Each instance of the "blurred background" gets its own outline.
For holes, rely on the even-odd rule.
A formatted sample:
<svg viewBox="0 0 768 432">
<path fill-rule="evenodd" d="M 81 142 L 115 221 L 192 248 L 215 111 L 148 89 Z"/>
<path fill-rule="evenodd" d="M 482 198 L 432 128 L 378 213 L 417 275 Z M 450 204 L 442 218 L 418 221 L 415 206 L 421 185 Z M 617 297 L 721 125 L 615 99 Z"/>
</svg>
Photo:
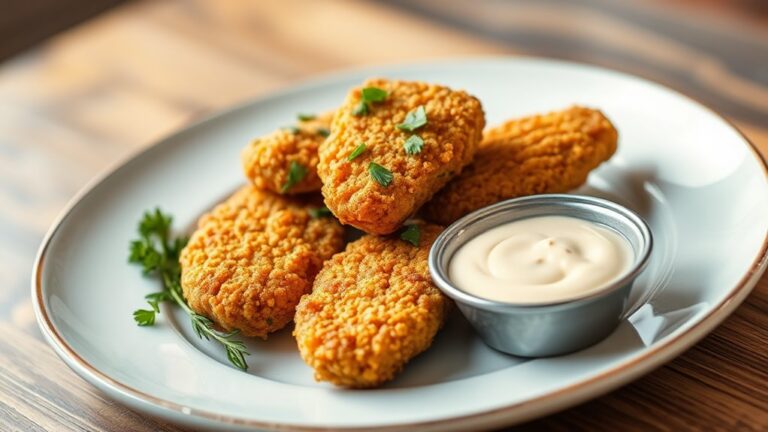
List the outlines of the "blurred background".
<svg viewBox="0 0 768 432">
<path fill-rule="evenodd" d="M 35 324 L 28 288 L 34 254 L 46 230 L 68 201 L 93 176 L 135 152 L 201 116 L 304 79 L 348 67 L 476 55 L 541 56 L 589 63 L 631 73 L 665 84 L 700 101 L 728 117 L 764 154 L 768 152 L 768 0 L 391 0 L 273 0 L 0 0 L 0 323 L 0 364 L 5 366 L 31 355 L 60 380 L 46 381 L 25 368 L 0 370 L 0 430 L 57 428 L 63 422 L 75 430 L 171 430 L 113 404 L 72 375 L 43 342 Z M 768 353 L 756 341 L 768 341 L 768 283 L 764 277 L 750 298 L 727 323 L 685 355 L 642 380 L 610 395 L 529 426 L 570 430 L 582 428 L 647 429 L 660 418 L 673 430 L 735 425 L 744 430 L 768 424 L 768 390 L 758 384 L 768 382 Z M 14 387 L 15 382 L 33 383 L 27 387 Z M 695 410 L 686 401 L 697 399 Z"/>
</svg>

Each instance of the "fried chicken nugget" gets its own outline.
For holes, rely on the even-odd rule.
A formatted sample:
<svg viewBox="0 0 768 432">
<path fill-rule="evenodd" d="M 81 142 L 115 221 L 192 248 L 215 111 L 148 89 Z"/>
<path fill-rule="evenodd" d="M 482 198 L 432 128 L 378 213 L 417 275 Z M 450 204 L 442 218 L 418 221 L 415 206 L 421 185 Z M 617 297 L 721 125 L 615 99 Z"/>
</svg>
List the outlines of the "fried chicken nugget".
<svg viewBox="0 0 768 432">
<path fill-rule="evenodd" d="M 565 110 L 513 120 L 487 131 L 472 163 L 424 206 L 422 213 L 427 220 L 446 225 L 475 210 L 502 200 L 533 194 L 566 192 L 579 186 L 585 182 L 589 172 L 611 157 L 616 150 L 618 135 L 612 124 L 600 111 L 582 107 L 575 106 Z"/>
<path fill-rule="evenodd" d="M 283 194 L 292 194 L 319 191 L 321 187 L 321 181 L 317 174 L 318 154 L 318 148 L 329 133 L 330 123 L 334 113 L 330 112 L 311 119 L 302 121 L 294 128 L 283 128 L 263 137 L 254 140 L 244 148 L 241 154 L 242 166 L 246 177 L 256 186 L 261 189 Z M 292 162 L 300 167 L 293 170 L 304 171 L 303 177 L 297 182 L 293 183 L 289 181 Z"/>
<path fill-rule="evenodd" d="M 282 328 L 293 319 L 295 308 L 301 296 L 310 291 L 314 278 L 325 260 L 343 248 L 343 228 L 332 218 L 313 218 L 307 213 L 311 206 L 303 202 L 282 197 L 250 186 L 244 187 L 199 220 L 198 227 L 181 253 L 181 287 L 190 307 L 196 312 L 206 316 L 228 331 L 239 329 L 244 335 L 266 338 L 267 334 Z"/>
<path fill-rule="evenodd" d="M 435 225 L 421 224 L 419 246 L 414 246 L 398 238 L 367 235 L 347 245 L 346 250 L 327 261 L 315 280 L 313 291 L 303 297 L 297 308 L 294 332 L 302 358 L 314 369 L 316 380 L 330 382 L 340 386 L 363 388 L 376 386 L 393 378 L 411 358 L 428 348 L 446 316 L 449 301 L 432 282 L 428 269 L 428 255 L 430 247 L 442 228 Z"/>
<path fill-rule="evenodd" d="M 480 102 L 474 97 L 462 91 L 455 91 L 446 87 L 419 82 L 393 81 L 382 79 L 371 79 L 351 91 L 333 119 L 331 136 L 320 146 L 318 172 L 323 184 L 322 191 L 326 204 L 342 223 L 351 225 L 372 234 L 387 234 L 393 232 L 438 190 L 470 162 L 481 139 L 485 120 Z M 363 88 L 376 87 L 387 92 L 386 100 L 368 103 L 367 114 L 359 114 Z M 426 113 L 426 123 L 413 131 L 404 131 L 396 126 L 406 121 L 406 116 L 422 106 Z M 377 164 L 392 173 L 391 183 L 385 184 L 374 179 L 371 173 L 371 163 Z M 414 135 L 424 141 L 419 153 L 407 154 L 405 147 L 405 141 Z M 351 161 L 350 156 L 362 143 L 366 150 Z"/>
</svg>

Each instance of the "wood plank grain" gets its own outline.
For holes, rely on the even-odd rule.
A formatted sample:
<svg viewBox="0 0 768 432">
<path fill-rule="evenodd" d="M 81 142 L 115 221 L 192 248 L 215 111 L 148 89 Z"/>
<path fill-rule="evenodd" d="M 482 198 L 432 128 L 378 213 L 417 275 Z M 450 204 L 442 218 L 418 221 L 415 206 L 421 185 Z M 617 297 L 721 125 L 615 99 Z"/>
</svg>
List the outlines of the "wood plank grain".
<svg viewBox="0 0 768 432">
<path fill-rule="evenodd" d="M 683 355 L 651 374 L 606 396 L 554 415 L 521 426 L 520 430 L 572 430 L 576 429 L 637 431 L 650 430 L 682 431 L 687 430 L 723 430 L 736 431 L 765 430 L 768 426 L 768 353 L 764 342 L 768 340 L 768 277 L 763 277 L 743 305 L 710 335 Z"/>
<path fill-rule="evenodd" d="M 171 426 L 155 423 L 109 401 L 67 369 L 41 341 L 27 290 L 33 256 L 45 230 L 68 200 L 93 175 L 201 115 L 238 103 L 301 79 L 343 67 L 476 54 L 513 54 L 546 55 L 613 67 L 660 81 L 704 101 L 729 116 L 764 153 L 768 153 L 768 54 L 768 30 L 759 18 L 744 20 L 735 12 L 725 22 L 678 1 L 675 9 L 662 8 L 655 2 L 595 0 L 477 1 L 470 6 L 458 0 L 331 1 L 227 2 L 208 0 L 161 0 L 132 2 L 57 37 L 41 47 L 0 65 L 0 281 L 0 422 L 0 430 L 177 430 Z M 709 337 L 673 362 L 631 385 L 570 410 L 521 426 L 521 430 L 765 430 L 768 426 L 768 349 L 768 279 L 765 275 L 742 307 Z"/>
<path fill-rule="evenodd" d="M 510 46 L 517 50 L 572 60 L 585 61 L 637 74 L 668 85 L 717 108 L 726 114 L 756 125 L 764 125 L 768 119 L 768 77 L 762 71 L 768 68 L 768 33 L 763 29 L 721 29 L 693 14 L 653 13 L 641 7 L 604 0 L 545 0 L 534 2 L 519 0 L 485 0 L 468 9 L 460 2 L 442 2 L 438 0 L 396 0 L 387 2 L 465 31 L 482 34 L 492 41 Z"/>
<path fill-rule="evenodd" d="M 54 34 L 85 20 L 123 1 L 124 0 L 81 0 L 65 2 L 54 0 L 37 0 L 15 1 L 9 0 L 2 3 L 2 14 L 0 14 L 0 60 L 22 51 Z"/>
<path fill-rule="evenodd" d="M 47 345 L 10 325 L 0 323 L 0 362 L 4 369 L 0 375 L 0 431 L 60 431 L 65 430 L 88 431 L 133 431 L 137 432 L 164 431 L 173 432 L 181 429 L 133 412 L 107 398 L 72 372 L 53 352 Z"/>
<path fill-rule="evenodd" d="M 374 60 L 420 59 L 443 55 L 504 52 L 491 44 L 406 16 L 379 5 L 362 2 L 328 2 L 321 5 L 312 1 L 276 2 L 218 2 L 200 0 L 194 1 L 150 1 L 130 3 L 53 39 L 45 47 L 4 63 L 0 77 L 0 187 L 0 258 L 0 273 L 10 288 L 0 292 L 0 315 L 27 317 L 25 329 L 34 330 L 26 294 L 33 254 L 45 231 L 72 195 L 96 174 L 193 119 L 334 67 L 355 66 Z M 387 36 L 366 42 L 357 37 L 380 25 L 381 19 L 398 24 L 387 28 Z M 351 25 L 327 27 L 332 17 L 349 21 Z M 436 46 L 426 35 L 436 36 L 448 44 Z"/>
</svg>

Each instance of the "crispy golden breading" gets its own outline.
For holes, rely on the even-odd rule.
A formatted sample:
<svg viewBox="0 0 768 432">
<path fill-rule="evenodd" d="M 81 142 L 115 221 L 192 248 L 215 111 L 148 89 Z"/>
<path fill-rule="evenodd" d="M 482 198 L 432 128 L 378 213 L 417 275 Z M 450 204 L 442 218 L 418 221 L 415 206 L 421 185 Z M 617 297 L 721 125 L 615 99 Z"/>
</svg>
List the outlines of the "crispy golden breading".
<svg viewBox="0 0 768 432">
<path fill-rule="evenodd" d="M 343 228 L 332 218 L 312 219 L 308 213 L 310 205 L 256 189 L 249 185 L 241 189 L 224 202 L 202 217 L 188 244 L 181 253 L 181 284 L 184 295 L 193 310 L 210 318 L 226 330 L 238 329 L 245 335 L 266 338 L 267 334 L 283 327 L 293 319 L 295 308 L 301 296 L 311 290 L 312 283 L 323 262 L 343 248 Z"/>
<path fill-rule="evenodd" d="M 373 79 L 352 90 L 334 117 L 331 128 L 333 133 L 320 147 L 320 160 L 317 170 L 323 183 L 322 191 L 327 206 L 342 222 L 374 234 L 387 234 L 393 232 L 438 190 L 471 161 L 481 138 L 485 122 L 482 107 L 477 99 L 462 91 L 454 91 L 446 87 L 417 82 L 393 81 L 382 79 Z M 356 115 L 352 112 L 361 102 L 361 88 L 376 87 L 388 92 L 386 101 L 371 103 L 368 115 Z M 406 132 L 395 127 L 405 120 L 407 113 L 424 105 L 428 123 L 414 132 Z M 372 161 L 391 171 L 393 178 L 389 186 L 383 186 L 372 178 L 368 167 Z M 404 142 L 413 134 L 420 136 L 425 141 L 420 154 L 408 155 L 404 148 Z M 351 161 L 347 158 L 362 142 L 368 150 Z"/>
<path fill-rule="evenodd" d="M 579 186 L 585 182 L 590 171 L 612 156 L 617 146 L 617 132 L 609 120 L 599 111 L 576 106 L 566 110 L 509 121 L 487 132 L 471 164 L 424 206 L 422 214 L 429 220 L 446 225 L 475 210 L 502 200 L 533 194 L 565 192 Z"/>
<path fill-rule="evenodd" d="M 288 128 L 279 129 L 266 136 L 253 140 L 242 152 L 241 157 L 243 169 L 246 177 L 258 188 L 278 193 L 292 194 L 319 191 L 321 187 L 321 182 L 317 174 L 318 152 L 318 147 L 325 139 L 325 132 L 329 131 L 332 116 L 332 112 L 307 121 L 300 121 L 295 130 Z M 285 190 L 289 175 L 291 162 L 296 162 L 306 169 L 306 176 L 300 181 L 291 187 Z"/>
<path fill-rule="evenodd" d="M 438 226 L 422 224 L 420 242 L 418 247 L 397 238 L 367 235 L 347 246 L 346 250 L 327 261 L 317 277 L 311 294 L 305 295 L 297 308 L 295 334 L 302 359 L 315 370 L 315 378 L 342 386 L 363 388 L 376 386 L 393 378 L 411 358 L 428 348 L 444 320 L 449 302 L 432 282 L 428 269 L 428 253 L 432 243 L 442 229 Z"/>
</svg>

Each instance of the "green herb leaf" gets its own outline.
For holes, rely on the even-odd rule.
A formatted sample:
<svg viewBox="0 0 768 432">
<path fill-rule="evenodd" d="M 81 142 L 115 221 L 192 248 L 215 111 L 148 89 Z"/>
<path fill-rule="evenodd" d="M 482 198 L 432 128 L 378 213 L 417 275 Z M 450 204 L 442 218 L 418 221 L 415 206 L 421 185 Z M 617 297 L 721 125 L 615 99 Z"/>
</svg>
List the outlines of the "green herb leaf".
<svg viewBox="0 0 768 432">
<path fill-rule="evenodd" d="M 234 341 L 226 346 L 227 356 L 230 362 L 236 367 L 241 370 L 246 371 L 248 367 L 244 356 L 249 354 L 246 349 L 243 343 L 239 341 Z"/>
<path fill-rule="evenodd" d="M 424 143 L 423 139 L 417 135 L 412 135 L 405 141 L 404 146 L 405 152 L 409 155 L 414 155 L 419 154 L 422 150 Z"/>
<path fill-rule="evenodd" d="M 367 115 L 369 111 L 369 107 L 367 103 L 365 101 L 361 100 L 357 106 L 353 109 L 352 114 L 356 116 L 362 116 Z"/>
<path fill-rule="evenodd" d="M 168 239 L 172 218 L 162 213 L 158 208 L 151 212 L 146 212 L 140 221 L 138 227 L 140 238 L 130 243 L 129 263 L 141 264 L 144 274 L 148 275 L 156 272 L 165 273 L 179 272 L 178 258 L 181 250 L 186 244 L 188 238 L 182 237 L 169 241 Z"/>
<path fill-rule="evenodd" d="M 364 153 L 367 149 L 365 143 L 360 143 L 350 154 L 347 158 L 348 161 L 351 161 L 355 159 Z"/>
<path fill-rule="evenodd" d="M 204 316 L 193 312 L 190 314 L 190 318 L 193 329 L 197 335 L 201 339 L 210 340 L 211 332 L 213 324 L 211 320 Z"/>
<path fill-rule="evenodd" d="M 418 246 L 420 238 L 420 229 L 418 225 L 413 224 L 411 225 L 407 225 L 400 235 L 401 239 L 410 243 L 414 246 Z"/>
<path fill-rule="evenodd" d="M 134 319 L 139 326 L 150 326 L 154 325 L 156 312 L 155 310 L 137 309 L 139 310 L 134 311 L 133 314 Z"/>
<path fill-rule="evenodd" d="M 163 237 L 167 237 L 172 221 L 172 217 L 168 215 L 163 214 L 159 208 L 155 208 L 154 212 L 145 212 L 143 217 L 139 224 L 139 232 L 142 237 L 146 237 L 153 234 Z"/>
<path fill-rule="evenodd" d="M 297 116 L 298 120 L 303 122 L 306 121 L 310 121 L 315 119 L 316 117 L 316 115 L 315 114 L 311 114 L 299 113 Z"/>
<path fill-rule="evenodd" d="M 414 110 L 408 113 L 403 123 L 399 124 L 396 126 L 398 129 L 411 132 L 427 124 L 427 117 L 425 109 L 423 105 L 421 105 Z"/>
<path fill-rule="evenodd" d="M 295 161 L 291 161 L 289 168 L 288 178 L 285 184 L 282 186 L 281 190 L 282 194 L 287 192 L 294 186 L 304 179 L 308 172 L 308 170 L 303 166 Z"/>
<path fill-rule="evenodd" d="M 162 213 L 158 208 L 153 212 L 146 212 L 140 222 L 138 229 L 140 238 L 130 243 L 129 261 L 141 266 L 145 274 L 157 277 L 163 282 L 163 291 L 149 294 L 145 297 L 152 310 L 140 309 L 134 311 L 133 317 L 138 326 L 153 326 L 159 311 L 159 302 L 172 301 L 186 313 L 196 334 L 202 339 L 213 340 L 223 345 L 232 364 L 239 369 L 246 370 L 245 355 L 249 355 L 243 343 L 232 338 L 238 332 L 223 333 L 216 330 L 213 323 L 210 319 L 191 310 L 184 300 L 180 284 L 180 274 L 179 255 L 189 239 L 185 237 L 170 238 L 171 217 Z"/>
<path fill-rule="evenodd" d="M 145 236 L 138 240 L 134 240 L 131 244 L 129 262 L 134 263 L 141 264 L 144 274 L 150 274 L 159 268 L 162 263 L 162 256 L 161 254 L 147 236 Z"/>
<path fill-rule="evenodd" d="M 282 129 L 289 132 L 293 134 L 297 134 L 300 132 L 300 128 L 299 128 L 295 126 L 286 126 L 282 128 Z"/>
<path fill-rule="evenodd" d="M 368 167 L 369 172 L 373 179 L 381 185 L 386 187 L 392 182 L 393 178 L 393 174 L 386 168 L 374 162 L 371 162 Z"/>
<path fill-rule="evenodd" d="M 387 93 L 385 90 L 375 87 L 367 87 L 362 89 L 361 93 L 363 101 L 370 102 L 381 102 L 387 99 Z"/>
<path fill-rule="evenodd" d="M 161 291 L 163 292 L 157 292 L 146 295 L 145 298 L 149 301 L 161 302 L 166 301 L 172 301 L 173 299 L 169 292 L 165 291 Z"/>
<path fill-rule="evenodd" d="M 325 207 L 315 208 L 310 208 L 308 211 L 311 217 L 315 219 L 321 218 L 328 217 L 332 216 L 332 213 L 327 207 L 323 206 Z"/>
<path fill-rule="evenodd" d="M 366 87 L 361 90 L 361 100 L 357 106 L 353 109 L 352 114 L 356 116 L 360 116 L 367 115 L 370 111 L 370 104 L 386 100 L 387 96 L 387 91 L 374 87 Z"/>
<path fill-rule="evenodd" d="M 162 292 L 158 292 L 149 294 L 145 296 L 145 298 L 150 306 L 151 306 L 155 313 L 160 313 L 159 307 L 159 303 L 165 301 L 173 301 L 173 299 L 168 292 L 164 291 Z"/>
<path fill-rule="evenodd" d="M 325 138 L 327 138 L 330 134 L 330 130 L 327 128 L 318 128 L 316 131 L 317 134 Z"/>
<path fill-rule="evenodd" d="M 130 243 L 130 247 L 129 262 L 134 263 L 143 263 L 143 257 L 146 253 L 147 245 L 143 238 L 139 240 L 135 240 Z"/>
<path fill-rule="evenodd" d="M 232 338 L 239 333 L 237 329 L 227 333 L 215 330 L 213 326 L 213 322 L 208 318 L 194 312 L 189 311 L 193 329 L 199 338 L 207 340 L 214 340 L 224 345 L 228 358 L 233 365 L 239 369 L 246 371 L 248 367 L 244 356 L 249 354 L 243 342 Z"/>
<path fill-rule="evenodd" d="M 176 238 L 171 242 L 167 246 L 167 252 L 168 256 L 172 259 L 177 260 L 182 250 L 186 245 L 188 243 L 189 237 L 185 236 L 181 236 Z"/>
</svg>

